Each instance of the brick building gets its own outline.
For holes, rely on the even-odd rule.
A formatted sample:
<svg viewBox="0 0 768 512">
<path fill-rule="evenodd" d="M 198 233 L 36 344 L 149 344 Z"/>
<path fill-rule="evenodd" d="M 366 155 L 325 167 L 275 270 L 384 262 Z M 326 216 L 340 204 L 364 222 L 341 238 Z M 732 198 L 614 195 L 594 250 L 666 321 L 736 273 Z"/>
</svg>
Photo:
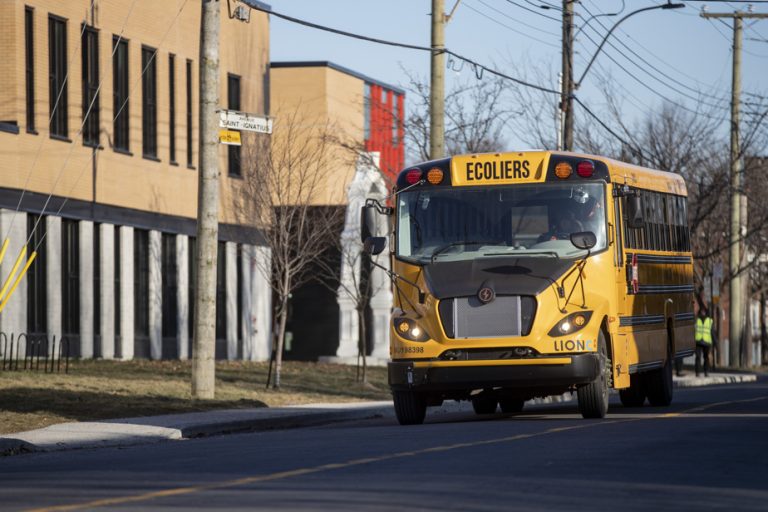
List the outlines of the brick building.
<svg viewBox="0 0 768 512">
<path fill-rule="evenodd" d="M 196 2 L 138 0 L 134 2 L 119 0 L 3 0 L 0 4 L 0 42 L 4 50 L 0 65 L 0 236 L 10 238 L 10 248 L 0 270 L 5 279 L 24 243 L 39 253 L 25 280 L 0 315 L 0 330 L 6 333 L 67 337 L 73 356 L 112 358 L 188 358 L 190 351 L 197 197 L 200 4 Z M 234 204 L 243 190 L 244 177 L 237 148 L 220 147 L 220 225 L 217 332 L 217 358 L 263 359 L 268 356 L 271 296 L 266 281 L 256 269 L 257 262 L 269 258 L 257 220 L 242 218 Z M 226 1 L 221 3 L 220 106 L 260 114 L 268 114 L 269 26 L 267 14 L 253 11 L 249 25 L 228 17 Z"/>
<path fill-rule="evenodd" d="M 293 294 L 291 309 L 294 313 L 287 326 L 292 335 L 291 349 L 285 357 L 310 360 L 329 355 L 334 361 L 355 362 L 358 349 L 358 318 L 354 302 L 345 292 L 359 282 L 362 262 L 353 256 L 359 253 L 359 211 L 366 197 L 375 197 L 383 201 L 404 163 L 404 91 L 331 62 L 323 61 L 303 62 L 271 62 L 271 110 L 275 115 L 300 109 L 306 122 L 332 125 L 337 132 L 337 138 L 343 141 L 331 166 L 324 174 L 326 185 L 316 199 L 318 206 L 335 206 L 346 209 L 345 222 L 341 232 L 341 248 L 339 274 L 342 285 L 335 293 L 326 286 L 314 283 L 303 286 Z M 368 314 L 370 324 L 368 346 L 374 358 L 387 359 L 389 346 L 389 315 L 392 302 L 388 278 L 378 269 L 372 269 L 370 278 L 377 283 Z M 386 266 L 386 255 L 377 260 Z M 306 322 L 306 316 L 310 316 L 314 322 Z"/>
</svg>

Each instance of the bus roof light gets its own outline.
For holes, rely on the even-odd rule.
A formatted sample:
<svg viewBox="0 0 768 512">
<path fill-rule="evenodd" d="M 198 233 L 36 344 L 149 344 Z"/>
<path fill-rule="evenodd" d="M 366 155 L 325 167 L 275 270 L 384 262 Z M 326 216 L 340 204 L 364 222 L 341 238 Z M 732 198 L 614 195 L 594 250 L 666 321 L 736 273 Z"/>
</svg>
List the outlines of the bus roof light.
<svg viewBox="0 0 768 512">
<path fill-rule="evenodd" d="M 420 181 L 422 177 L 422 173 L 421 169 L 415 168 L 410 170 L 406 174 L 406 181 L 410 186 Z"/>
<path fill-rule="evenodd" d="M 442 183 L 444 173 L 441 169 L 437 168 L 433 168 L 428 171 L 427 176 L 427 180 L 430 184 L 435 185 Z"/>
<path fill-rule="evenodd" d="M 577 173 L 580 177 L 585 178 L 589 178 L 593 176 L 594 170 L 594 165 L 592 161 L 588 160 L 584 160 L 579 162 L 577 168 Z"/>
<path fill-rule="evenodd" d="M 573 171 L 572 167 L 568 162 L 562 161 L 557 164 L 555 168 L 555 174 L 558 178 L 563 179 L 570 177 Z"/>
</svg>

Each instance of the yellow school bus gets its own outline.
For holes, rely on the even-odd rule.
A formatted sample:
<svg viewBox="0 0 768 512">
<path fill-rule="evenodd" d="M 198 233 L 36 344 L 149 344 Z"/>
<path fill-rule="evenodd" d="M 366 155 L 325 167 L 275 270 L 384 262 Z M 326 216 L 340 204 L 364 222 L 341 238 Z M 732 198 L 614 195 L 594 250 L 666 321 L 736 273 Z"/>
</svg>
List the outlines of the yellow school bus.
<svg viewBox="0 0 768 512">
<path fill-rule="evenodd" d="M 688 356 L 694 351 L 693 270 L 686 207 L 686 186 L 680 176 L 598 156 L 566 152 L 530 151 L 505 153 L 461 155 L 411 166 L 398 175 L 391 207 L 369 200 L 362 212 L 362 237 L 366 250 L 377 255 L 389 245 L 394 293 L 388 378 L 400 424 L 422 424 L 428 407 L 440 405 L 444 400 L 470 400 L 477 414 L 518 413 L 529 399 L 575 391 L 583 418 L 600 418 L 606 416 L 610 389 L 617 389 L 624 406 L 665 406 L 671 404 L 673 360 Z M 389 216 L 390 236 L 374 237 L 377 214 Z"/>
</svg>

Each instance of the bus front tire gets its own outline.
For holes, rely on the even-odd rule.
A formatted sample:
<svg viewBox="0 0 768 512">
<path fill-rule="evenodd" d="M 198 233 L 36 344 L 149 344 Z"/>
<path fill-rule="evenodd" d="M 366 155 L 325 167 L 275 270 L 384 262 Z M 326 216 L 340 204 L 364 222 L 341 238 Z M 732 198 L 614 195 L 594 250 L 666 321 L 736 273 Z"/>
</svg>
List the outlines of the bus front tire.
<svg viewBox="0 0 768 512">
<path fill-rule="evenodd" d="M 598 338 L 598 346 L 599 374 L 594 381 L 577 389 L 578 405 L 580 412 L 584 418 L 603 418 L 607 413 L 608 408 L 611 365 L 607 353 L 605 337 L 601 329 Z"/>
<path fill-rule="evenodd" d="M 671 350 L 668 347 L 668 352 L 666 362 L 662 368 L 648 372 L 646 376 L 646 389 L 649 402 L 652 406 L 661 407 L 670 405 L 673 397 L 673 363 Z"/>
<path fill-rule="evenodd" d="M 396 416 L 400 425 L 415 425 L 424 423 L 427 407 L 425 397 L 418 393 L 413 391 L 393 391 L 393 399 Z"/>
</svg>

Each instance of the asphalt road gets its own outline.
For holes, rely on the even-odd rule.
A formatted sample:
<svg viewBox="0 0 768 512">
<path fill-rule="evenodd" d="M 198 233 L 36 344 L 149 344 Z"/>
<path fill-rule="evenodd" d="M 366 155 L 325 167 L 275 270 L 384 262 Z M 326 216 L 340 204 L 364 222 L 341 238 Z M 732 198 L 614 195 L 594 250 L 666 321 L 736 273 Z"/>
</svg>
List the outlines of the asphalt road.
<svg viewBox="0 0 768 512">
<path fill-rule="evenodd" d="M 623 409 L 617 399 L 605 420 L 582 420 L 573 404 L 538 406 L 516 416 L 477 417 L 468 412 L 428 416 L 426 425 L 400 428 L 393 417 L 318 427 L 234 435 L 114 449 L 100 449 L 33 454 L 0 459 L 0 509 L 91 510 L 101 507 L 120 510 L 197 509 L 263 510 L 643 510 L 768 510 L 768 381 L 761 379 L 757 383 L 676 390 L 672 407 Z"/>
</svg>

